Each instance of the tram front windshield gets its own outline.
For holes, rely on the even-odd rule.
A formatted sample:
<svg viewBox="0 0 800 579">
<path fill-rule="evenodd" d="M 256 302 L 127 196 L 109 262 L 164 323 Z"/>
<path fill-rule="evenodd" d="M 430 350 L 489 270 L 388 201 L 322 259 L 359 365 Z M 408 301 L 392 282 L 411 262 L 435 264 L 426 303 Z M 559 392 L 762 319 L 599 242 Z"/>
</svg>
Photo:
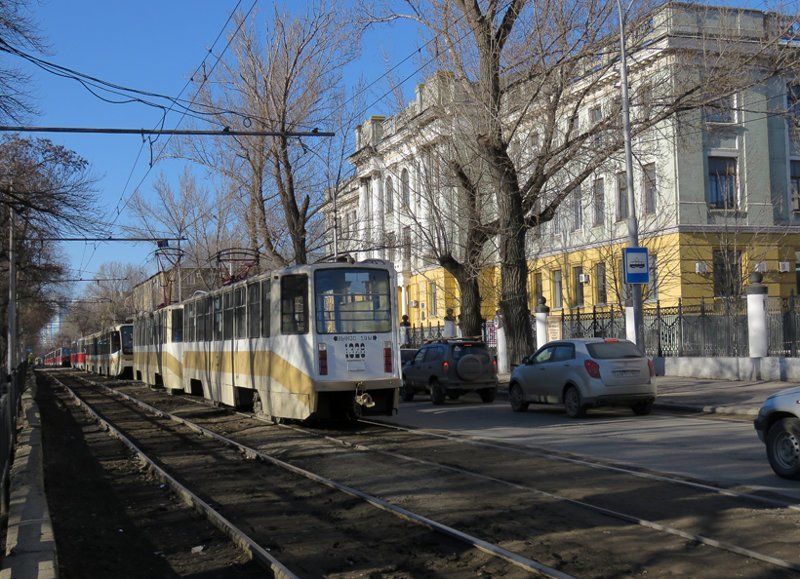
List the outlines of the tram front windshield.
<svg viewBox="0 0 800 579">
<path fill-rule="evenodd" d="M 121 337 L 122 353 L 127 355 L 133 353 L 133 325 L 125 325 L 121 327 Z"/>
<path fill-rule="evenodd" d="M 350 269 L 336 269 L 315 271 L 315 303 L 316 331 L 321 334 L 370 332 L 385 333 L 392 331 L 390 272 L 384 270 L 356 268 Z"/>
</svg>

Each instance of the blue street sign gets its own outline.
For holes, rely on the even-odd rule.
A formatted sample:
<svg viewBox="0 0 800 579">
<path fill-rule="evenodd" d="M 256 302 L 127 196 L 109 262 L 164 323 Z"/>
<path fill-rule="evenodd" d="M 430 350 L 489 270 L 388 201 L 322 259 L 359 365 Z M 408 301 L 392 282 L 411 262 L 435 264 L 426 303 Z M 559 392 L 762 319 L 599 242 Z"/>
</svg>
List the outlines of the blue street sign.
<svg viewBox="0 0 800 579">
<path fill-rule="evenodd" d="M 623 255 L 624 279 L 627 284 L 649 284 L 649 267 L 648 250 L 644 247 L 636 247 L 634 248 L 623 248 Z"/>
</svg>

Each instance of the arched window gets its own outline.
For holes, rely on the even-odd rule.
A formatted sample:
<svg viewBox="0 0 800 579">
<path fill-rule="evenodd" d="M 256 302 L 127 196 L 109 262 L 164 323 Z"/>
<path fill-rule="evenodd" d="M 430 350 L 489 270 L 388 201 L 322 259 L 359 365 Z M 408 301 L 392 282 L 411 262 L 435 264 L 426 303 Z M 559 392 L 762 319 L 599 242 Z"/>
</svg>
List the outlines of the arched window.
<svg viewBox="0 0 800 579">
<path fill-rule="evenodd" d="M 392 213 L 394 208 L 394 197 L 393 182 L 391 177 L 387 177 L 385 184 L 384 196 L 385 210 L 386 213 Z"/>
<path fill-rule="evenodd" d="M 410 193 L 409 174 L 407 169 L 403 169 L 401 175 L 401 192 L 402 204 L 404 207 L 408 207 L 410 202 Z"/>
</svg>

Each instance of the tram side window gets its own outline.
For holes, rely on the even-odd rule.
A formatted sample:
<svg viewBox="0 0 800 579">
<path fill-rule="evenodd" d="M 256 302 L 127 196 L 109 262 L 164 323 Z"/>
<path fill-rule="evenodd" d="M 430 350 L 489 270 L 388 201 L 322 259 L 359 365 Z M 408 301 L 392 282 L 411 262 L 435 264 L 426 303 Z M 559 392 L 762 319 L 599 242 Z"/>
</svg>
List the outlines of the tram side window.
<svg viewBox="0 0 800 579">
<path fill-rule="evenodd" d="M 183 342 L 183 310 L 179 308 L 171 310 L 171 315 L 172 330 L 171 341 L 173 342 Z"/>
<path fill-rule="evenodd" d="M 247 337 L 246 296 L 247 298 L 246 289 L 244 286 L 235 288 L 234 293 L 234 337 L 238 339 Z"/>
<path fill-rule="evenodd" d="M 213 298 L 213 305 L 214 309 L 213 313 L 214 317 L 213 340 L 221 340 L 223 337 L 223 299 L 221 295 L 218 295 Z"/>
<path fill-rule="evenodd" d="M 224 313 L 223 316 L 224 320 L 223 325 L 223 339 L 227 340 L 233 338 L 234 322 L 234 295 L 232 291 L 228 291 L 223 296 Z"/>
<path fill-rule="evenodd" d="M 264 337 L 269 337 L 271 330 L 271 280 L 265 280 L 262 284 L 261 318 L 261 335 Z"/>
<path fill-rule="evenodd" d="M 247 286 L 247 315 L 248 327 L 247 338 L 256 338 L 260 336 L 260 321 L 261 314 L 260 303 L 260 287 L 258 283 L 252 283 Z"/>
<path fill-rule="evenodd" d="M 114 331 L 111 335 L 111 352 L 117 352 L 121 350 L 121 343 L 120 334 L 118 331 Z"/>
<path fill-rule="evenodd" d="M 184 333 L 185 339 L 189 342 L 195 341 L 195 303 L 191 303 L 185 305 L 184 326 Z"/>
<path fill-rule="evenodd" d="M 214 302 L 214 298 L 208 298 L 205 302 L 205 308 L 204 321 L 205 331 L 204 338 L 207 342 L 213 340 L 213 332 L 214 324 L 213 313 L 214 311 L 213 306 Z"/>
<path fill-rule="evenodd" d="M 308 332 L 308 277 L 304 275 L 288 275 L 281 278 L 281 334 L 303 334 Z"/>
</svg>

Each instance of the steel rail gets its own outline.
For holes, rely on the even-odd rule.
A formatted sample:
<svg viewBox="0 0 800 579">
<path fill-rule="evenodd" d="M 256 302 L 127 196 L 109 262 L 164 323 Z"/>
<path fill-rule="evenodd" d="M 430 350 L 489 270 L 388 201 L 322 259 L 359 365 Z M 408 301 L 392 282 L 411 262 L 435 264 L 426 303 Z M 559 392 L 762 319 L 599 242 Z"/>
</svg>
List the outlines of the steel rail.
<svg viewBox="0 0 800 579">
<path fill-rule="evenodd" d="M 159 479 L 167 484 L 186 502 L 201 511 L 211 523 L 228 536 L 234 543 L 247 552 L 260 563 L 268 568 L 280 579 L 299 579 L 299 577 L 259 544 L 220 513 L 173 477 L 151 459 L 132 441 L 97 412 L 71 388 L 50 373 L 50 377 L 64 388 L 77 404 L 113 436 L 118 439 L 136 455 L 139 459 L 155 472 Z"/>
<path fill-rule="evenodd" d="M 205 428 L 174 414 L 159 409 L 125 393 L 115 390 L 95 381 L 82 378 L 92 385 L 104 390 L 112 396 L 119 397 L 157 416 L 169 419 L 207 437 L 240 451 L 248 459 L 258 458 L 263 461 L 328 487 L 364 501 L 375 507 L 395 515 L 405 520 L 451 537 L 490 555 L 501 559 L 526 571 L 558 579 L 574 579 L 570 575 L 501 547 L 424 516 L 415 513 L 357 489 L 316 474 L 286 462 Z"/>
</svg>

